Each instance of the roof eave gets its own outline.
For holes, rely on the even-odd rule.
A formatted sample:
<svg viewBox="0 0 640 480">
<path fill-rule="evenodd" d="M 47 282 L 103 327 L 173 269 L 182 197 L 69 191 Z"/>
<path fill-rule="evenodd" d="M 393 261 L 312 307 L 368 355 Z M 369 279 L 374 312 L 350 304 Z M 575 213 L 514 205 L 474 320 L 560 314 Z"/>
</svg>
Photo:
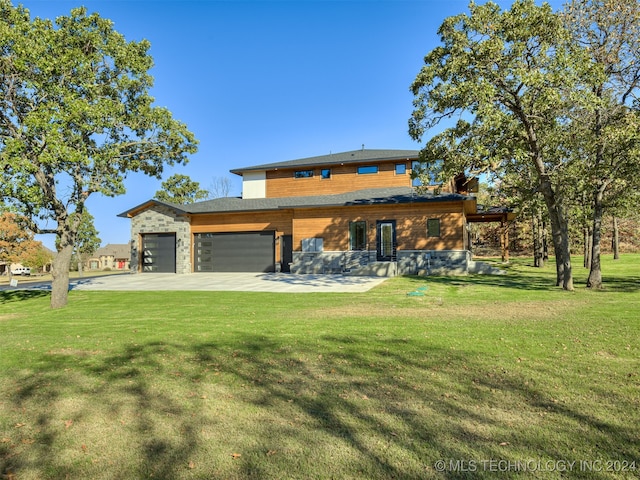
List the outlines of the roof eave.
<svg viewBox="0 0 640 480">
<path fill-rule="evenodd" d="M 126 218 L 131 218 L 136 215 L 154 205 L 158 205 L 163 206 L 167 208 L 173 209 L 176 213 L 181 214 L 188 214 L 189 212 L 183 208 L 184 206 L 174 204 L 154 199 L 150 199 L 128 210 L 117 215 L 117 217 Z"/>
</svg>

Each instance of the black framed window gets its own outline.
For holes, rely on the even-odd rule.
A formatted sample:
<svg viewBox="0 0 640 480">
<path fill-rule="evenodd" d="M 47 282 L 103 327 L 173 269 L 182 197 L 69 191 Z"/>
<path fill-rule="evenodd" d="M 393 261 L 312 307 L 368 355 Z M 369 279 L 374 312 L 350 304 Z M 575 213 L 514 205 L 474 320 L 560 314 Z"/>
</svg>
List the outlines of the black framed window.
<svg viewBox="0 0 640 480">
<path fill-rule="evenodd" d="M 405 175 L 407 170 L 407 167 L 405 163 L 398 163 L 400 164 L 395 164 L 395 173 L 398 175 Z"/>
<path fill-rule="evenodd" d="M 440 237 L 440 219 L 438 218 L 434 218 L 432 219 L 428 219 L 427 222 L 427 237 Z"/>
<path fill-rule="evenodd" d="M 325 169 L 321 169 L 321 178 L 324 179 L 330 179 L 331 177 L 331 169 L 327 168 Z"/>
<path fill-rule="evenodd" d="M 296 178 L 309 178 L 313 177 L 313 170 L 298 170 L 300 171 L 295 171 L 294 176 Z"/>
<path fill-rule="evenodd" d="M 367 246 L 367 240 L 366 221 L 355 221 L 349 223 L 349 246 L 350 250 L 366 250 Z"/>
<path fill-rule="evenodd" d="M 360 174 L 377 174 L 378 172 L 378 166 L 376 165 L 368 165 L 366 166 L 361 166 L 357 167 L 357 173 Z"/>
</svg>

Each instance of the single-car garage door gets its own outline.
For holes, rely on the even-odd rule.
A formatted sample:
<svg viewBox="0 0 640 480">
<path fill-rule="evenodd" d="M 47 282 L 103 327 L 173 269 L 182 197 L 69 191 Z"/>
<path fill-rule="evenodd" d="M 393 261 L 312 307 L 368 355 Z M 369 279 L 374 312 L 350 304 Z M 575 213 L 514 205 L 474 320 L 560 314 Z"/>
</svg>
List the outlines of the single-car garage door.
<svg viewBox="0 0 640 480">
<path fill-rule="evenodd" d="M 194 238 L 195 257 L 194 268 L 196 272 L 273 272 L 275 259 L 275 236 L 273 231 L 265 232 L 215 233 L 196 234 Z"/>
<path fill-rule="evenodd" d="M 165 273 L 176 273 L 176 237 L 175 233 L 163 233 L 159 234 L 142 234 L 142 272 Z"/>
</svg>

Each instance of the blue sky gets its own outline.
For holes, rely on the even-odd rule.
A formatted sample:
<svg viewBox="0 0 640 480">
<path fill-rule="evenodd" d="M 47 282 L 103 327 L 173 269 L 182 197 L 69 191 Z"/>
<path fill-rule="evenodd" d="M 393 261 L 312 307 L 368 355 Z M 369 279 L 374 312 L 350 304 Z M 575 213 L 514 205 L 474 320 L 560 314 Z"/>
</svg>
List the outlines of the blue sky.
<svg viewBox="0 0 640 480">
<path fill-rule="evenodd" d="M 206 189 L 217 176 L 231 179 L 231 195 L 241 194 L 241 179 L 228 170 L 256 164 L 289 160 L 365 148 L 400 149 L 420 149 L 408 135 L 407 122 L 412 110 L 412 95 L 408 89 L 423 63 L 424 55 L 439 44 L 437 29 L 446 17 L 468 11 L 468 0 L 357 0 L 241 1 L 137 0 L 71 1 L 25 0 L 21 4 L 30 10 L 32 17 L 53 18 L 67 14 L 79 4 L 113 21 L 115 29 L 129 40 L 149 39 L 155 64 L 151 73 L 156 80 L 152 92 L 157 104 L 168 108 L 176 118 L 185 123 L 199 140 L 199 150 L 186 166 L 167 168 L 163 180 L 175 173 L 188 175 Z M 131 175 L 126 182 L 127 193 L 113 199 L 94 194 L 87 202 L 103 244 L 129 242 L 131 222 L 115 215 L 152 198 L 162 181 L 142 175 Z M 53 249 L 54 236 L 42 236 L 38 238 Z M 506 9 L 512 1 L 497 1 Z"/>
</svg>

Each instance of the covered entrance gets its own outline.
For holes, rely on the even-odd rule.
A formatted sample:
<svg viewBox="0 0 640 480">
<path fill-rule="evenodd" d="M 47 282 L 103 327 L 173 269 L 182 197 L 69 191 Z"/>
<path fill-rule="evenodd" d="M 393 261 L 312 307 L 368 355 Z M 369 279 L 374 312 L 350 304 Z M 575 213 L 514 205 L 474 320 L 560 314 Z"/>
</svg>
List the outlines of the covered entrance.
<svg viewBox="0 0 640 480">
<path fill-rule="evenodd" d="M 194 272 L 273 272 L 275 268 L 275 232 L 271 231 L 264 232 L 212 233 L 194 234 Z"/>
</svg>

